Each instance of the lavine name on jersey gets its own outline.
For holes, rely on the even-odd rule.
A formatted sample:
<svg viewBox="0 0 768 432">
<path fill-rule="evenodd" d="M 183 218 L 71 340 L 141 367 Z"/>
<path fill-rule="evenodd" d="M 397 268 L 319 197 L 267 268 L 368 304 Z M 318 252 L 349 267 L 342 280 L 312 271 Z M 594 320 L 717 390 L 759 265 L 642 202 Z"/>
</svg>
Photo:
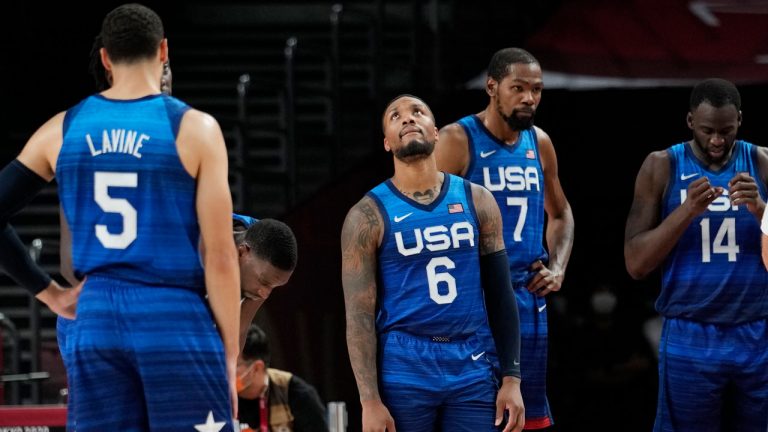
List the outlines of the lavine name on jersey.
<svg viewBox="0 0 768 432">
<path fill-rule="evenodd" d="M 150 139 L 148 135 L 135 131 L 123 129 L 113 129 L 109 130 L 103 130 L 101 144 L 98 150 L 94 145 L 93 140 L 89 133 L 85 137 L 92 156 L 96 157 L 102 154 L 111 153 L 119 153 L 128 154 L 138 158 L 142 157 L 140 150 L 144 143 Z"/>
<path fill-rule="evenodd" d="M 520 191 L 524 190 L 531 191 L 534 186 L 537 191 L 541 191 L 539 178 L 539 173 L 537 168 L 532 166 L 523 167 L 515 166 L 498 166 L 493 169 L 497 172 L 492 172 L 492 168 L 488 167 L 483 167 L 483 177 L 484 185 L 490 192 L 500 191 L 507 189 L 511 191 Z"/>
<path fill-rule="evenodd" d="M 431 226 L 423 229 L 417 228 L 412 230 L 395 232 L 395 237 L 398 250 L 402 256 L 409 256 L 421 253 L 425 249 L 432 252 L 446 250 L 451 248 L 456 249 L 461 247 L 462 241 L 466 241 L 469 247 L 475 247 L 473 226 L 467 221 L 453 223 L 449 228 L 443 225 Z M 404 231 L 406 238 L 404 241 Z"/>
</svg>

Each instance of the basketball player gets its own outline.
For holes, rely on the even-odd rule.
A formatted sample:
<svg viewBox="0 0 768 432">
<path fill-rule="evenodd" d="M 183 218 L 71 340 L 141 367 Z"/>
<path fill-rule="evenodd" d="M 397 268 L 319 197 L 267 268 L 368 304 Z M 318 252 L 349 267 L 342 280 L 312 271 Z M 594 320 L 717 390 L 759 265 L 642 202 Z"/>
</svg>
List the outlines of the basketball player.
<svg viewBox="0 0 768 432">
<path fill-rule="evenodd" d="M 360 394 L 364 432 L 379 431 L 495 431 L 505 413 L 510 416 L 503 431 L 521 430 L 524 423 L 524 410 L 520 394 L 519 333 L 516 304 L 510 286 L 507 256 L 504 248 L 498 207 L 489 192 L 458 177 L 437 171 L 433 152 L 438 133 L 432 112 L 420 98 L 402 94 L 389 103 L 383 115 L 384 149 L 393 153 L 395 175 L 372 190 L 349 211 L 342 232 L 342 272 L 346 309 L 348 351 Z M 486 353 L 494 349 L 494 341 L 498 349 L 503 375 L 500 388 Z M 482 330 L 493 333 L 493 340 L 477 338 L 476 333 Z"/>
<path fill-rule="evenodd" d="M 129 430 L 180 430 L 209 425 L 232 431 L 235 368 L 238 349 L 238 273 L 236 252 L 228 228 L 232 205 L 227 180 L 227 155 L 220 129 L 213 118 L 159 92 L 160 77 L 169 53 L 160 18 L 152 11 L 138 4 L 120 6 L 108 14 L 102 25 L 102 62 L 114 81 L 111 88 L 52 118 L 33 135 L 18 157 L 0 174 L 6 189 L 22 196 L 31 196 L 56 175 L 66 222 L 72 234 L 72 260 L 75 271 L 86 276 L 74 331 L 72 379 L 78 399 L 75 416 L 78 431 Z M 206 246 L 203 273 L 197 248 L 201 236 Z M 0 214 L 6 213 L 8 191 L 0 197 Z M 173 214 L 175 223 L 171 228 L 162 222 Z"/>
<path fill-rule="evenodd" d="M 543 85 L 541 68 L 537 60 L 527 51 L 517 48 L 505 48 L 495 53 L 489 64 L 486 85 L 489 103 L 485 110 L 475 115 L 470 115 L 442 128 L 436 154 L 438 169 L 461 176 L 490 190 L 501 210 L 505 245 L 508 252 L 511 276 L 521 321 L 521 389 L 526 409 L 526 429 L 546 428 L 554 423 L 546 393 L 548 329 L 545 296 L 560 290 L 573 244 L 574 224 L 572 212 L 559 181 L 556 153 L 550 138 L 543 130 L 533 125 L 536 110 L 541 100 Z"/>
<path fill-rule="evenodd" d="M 696 84 L 691 93 L 687 123 L 693 134 L 692 139 L 649 154 L 637 175 L 633 202 L 626 224 L 624 251 L 627 270 L 634 279 L 643 278 L 657 268 L 662 267 L 662 288 L 655 307 L 664 319 L 659 351 L 659 395 L 654 431 L 716 431 L 765 432 L 767 427 L 768 399 L 768 274 L 760 262 L 760 221 L 764 213 L 768 170 L 768 149 L 735 139 L 742 119 L 740 94 L 733 84 L 721 79 L 709 79 Z"/>
</svg>

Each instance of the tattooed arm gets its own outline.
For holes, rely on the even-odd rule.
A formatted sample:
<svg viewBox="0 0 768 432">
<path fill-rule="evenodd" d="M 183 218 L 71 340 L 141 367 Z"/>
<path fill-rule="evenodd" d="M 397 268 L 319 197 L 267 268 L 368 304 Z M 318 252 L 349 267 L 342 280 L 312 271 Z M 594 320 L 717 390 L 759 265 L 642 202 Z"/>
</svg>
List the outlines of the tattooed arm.
<svg viewBox="0 0 768 432">
<path fill-rule="evenodd" d="M 509 419 L 503 431 L 521 431 L 525 423 L 524 408 L 520 388 L 520 331 L 518 310 L 514 293 L 511 284 L 507 254 L 503 243 L 501 214 L 497 204 L 491 193 L 483 187 L 472 184 L 472 196 L 478 219 L 480 266 L 481 281 L 484 295 L 489 324 L 497 350 L 502 371 L 502 385 L 497 395 L 496 404 L 496 426 L 500 425 L 505 411 L 509 411 Z"/>
<path fill-rule="evenodd" d="M 357 382 L 363 413 L 363 432 L 394 430 L 394 421 L 381 400 L 378 389 L 377 356 L 377 336 L 375 331 L 376 281 L 377 266 L 376 259 L 376 252 L 383 234 L 383 220 L 374 202 L 370 197 L 365 197 L 347 213 L 341 235 L 342 259 L 342 277 L 346 314 L 346 335 L 350 362 Z"/>
<path fill-rule="evenodd" d="M 494 253 L 505 249 L 502 231 L 502 221 L 500 211 L 494 197 L 488 190 L 483 187 L 473 183 L 471 186 L 472 197 L 478 218 L 480 235 L 479 242 L 480 255 L 482 256 Z"/>
</svg>

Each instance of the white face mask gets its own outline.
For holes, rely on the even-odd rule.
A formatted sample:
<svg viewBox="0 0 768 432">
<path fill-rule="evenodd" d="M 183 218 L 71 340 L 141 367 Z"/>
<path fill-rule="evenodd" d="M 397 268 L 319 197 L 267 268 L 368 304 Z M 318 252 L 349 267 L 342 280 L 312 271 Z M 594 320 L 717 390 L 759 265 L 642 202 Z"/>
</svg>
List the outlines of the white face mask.
<svg viewBox="0 0 768 432">
<path fill-rule="evenodd" d="M 598 314 L 603 315 L 607 315 L 613 312 L 615 308 L 617 303 L 617 299 L 615 295 L 611 292 L 607 291 L 602 291 L 593 294 L 591 298 L 591 304 L 594 311 Z"/>
</svg>

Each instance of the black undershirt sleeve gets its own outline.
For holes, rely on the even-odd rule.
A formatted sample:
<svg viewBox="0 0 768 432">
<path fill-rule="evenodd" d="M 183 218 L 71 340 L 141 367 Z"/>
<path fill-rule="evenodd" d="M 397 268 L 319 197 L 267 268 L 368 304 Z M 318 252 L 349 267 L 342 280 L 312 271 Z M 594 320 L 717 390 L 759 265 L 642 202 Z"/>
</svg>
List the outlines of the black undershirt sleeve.
<svg viewBox="0 0 768 432">
<path fill-rule="evenodd" d="M 481 280 L 485 294 L 485 301 L 489 323 L 499 357 L 502 376 L 510 376 L 521 377 L 520 366 L 520 323 L 517 305 L 511 282 L 508 260 L 506 249 L 486 255 L 480 257 Z"/>
<path fill-rule="evenodd" d="M 44 179 L 15 159 L 0 171 L 0 267 L 18 284 L 34 295 L 45 289 L 50 283 L 51 279 L 32 259 L 12 226 L 8 224 L 9 219 L 28 204 L 34 197 L 47 183 Z"/>
</svg>

